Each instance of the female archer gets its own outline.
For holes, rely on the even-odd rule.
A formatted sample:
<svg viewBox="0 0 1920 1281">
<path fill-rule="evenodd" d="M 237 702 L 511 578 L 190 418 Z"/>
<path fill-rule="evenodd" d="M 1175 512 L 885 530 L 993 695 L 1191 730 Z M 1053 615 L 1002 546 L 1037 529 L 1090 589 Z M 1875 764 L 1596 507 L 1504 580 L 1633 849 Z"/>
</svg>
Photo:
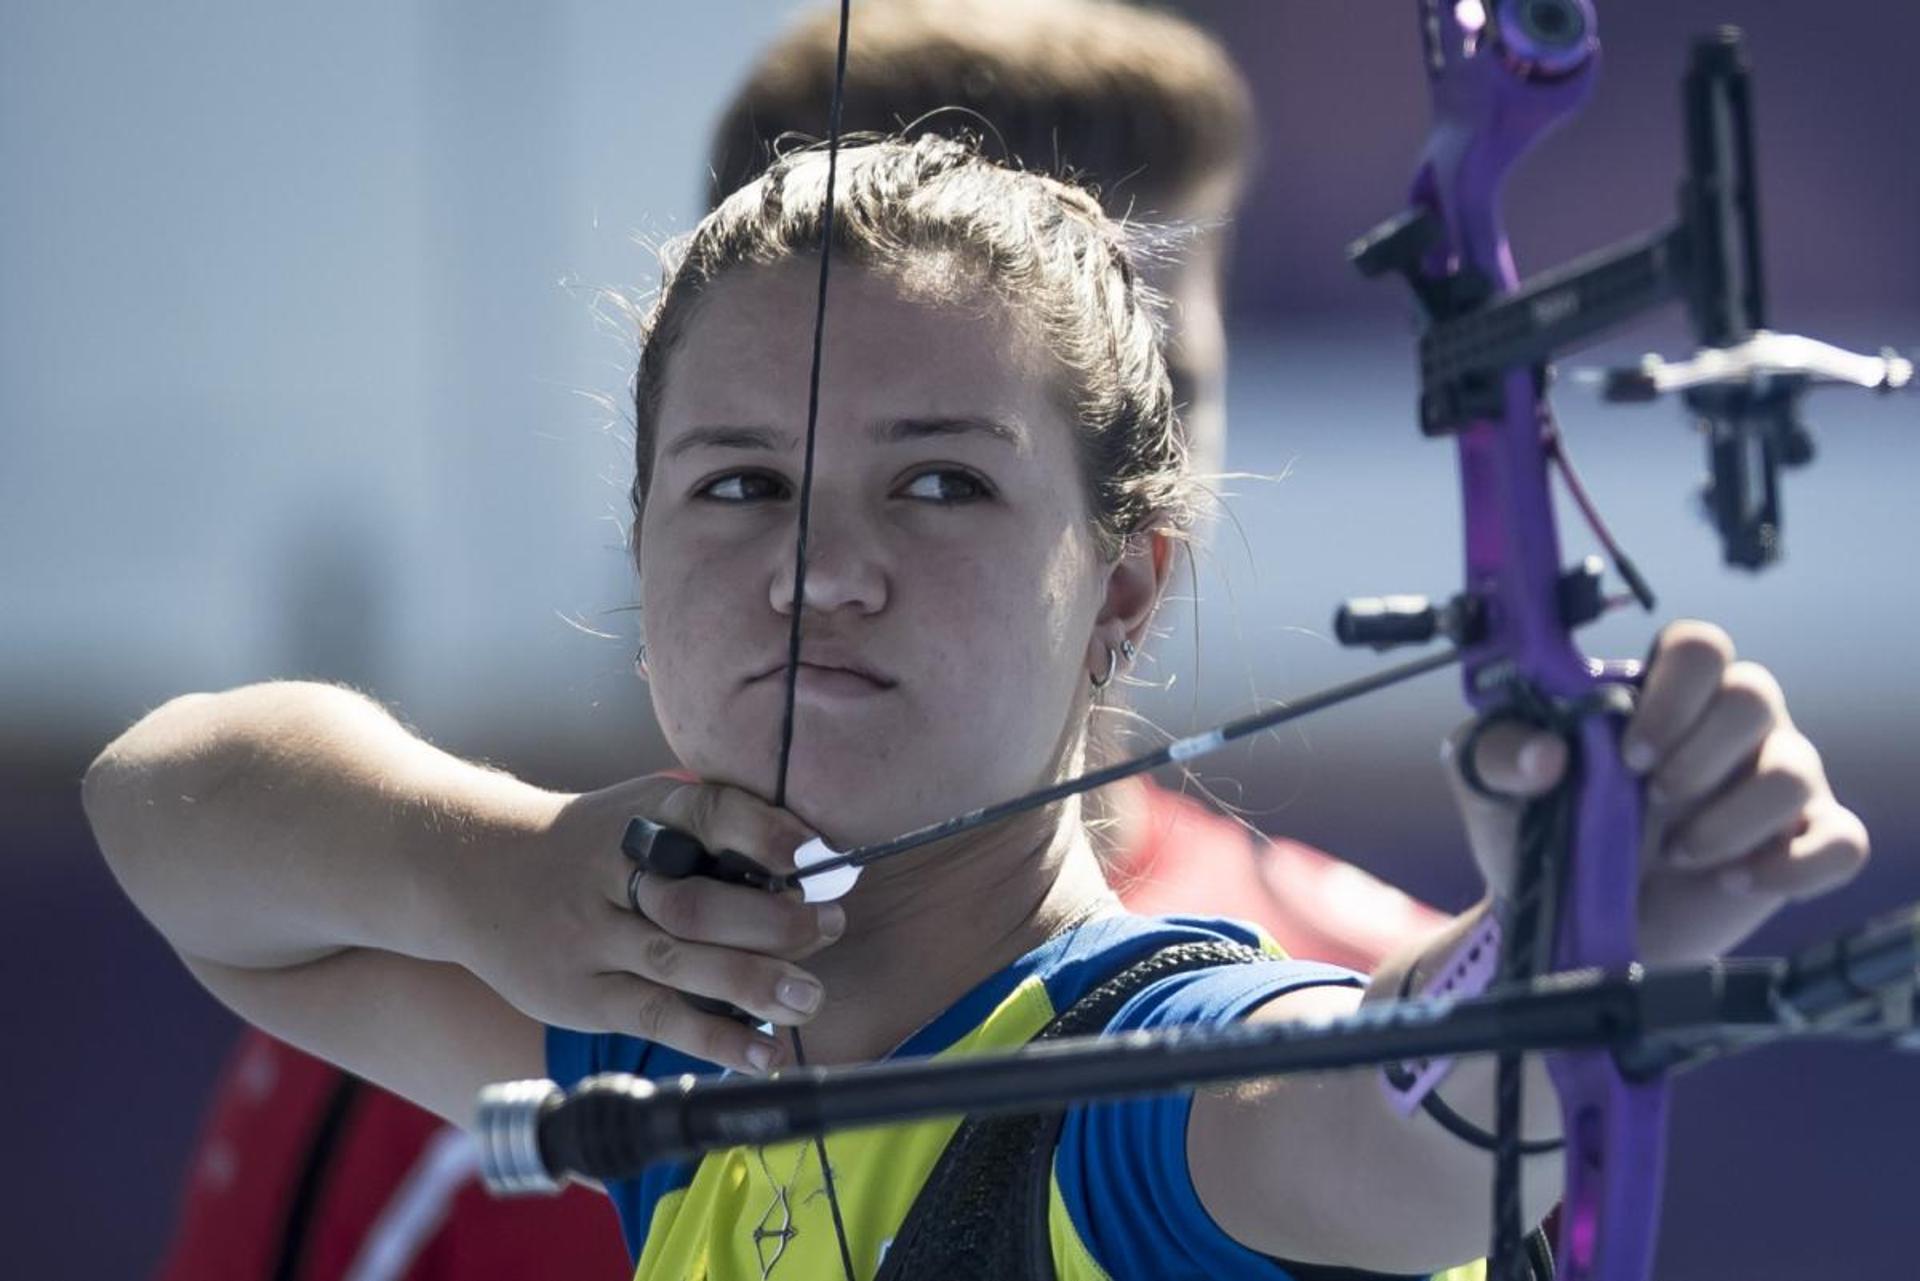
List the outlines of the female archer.
<svg viewBox="0 0 1920 1281">
<path fill-rule="evenodd" d="M 1457 788 L 1488 899 L 1371 976 L 1285 957 L 1233 922 L 1130 917 L 1116 906 L 1073 800 L 872 868 L 840 903 L 814 904 L 715 881 L 634 875 L 619 836 L 636 814 L 782 872 L 812 835 L 844 848 L 1028 790 L 1084 768 L 1090 718 L 1148 638 L 1191 498 L 1151 301 L 1137 280 L 1127 232 L 1073 187 L 995 166 L 962 145 L 931 137 L 840 152 L 804 586 L 796 590 L 795 551 L 827 155 L 793 155 L 722 203 L 674 257 L 645 329 L 636 387 L 635 539 L 655 714 L 686 773 L 575 796 L 549 793 L 432 751 L 352 694 L 280 685 L 176 699 L 111 744 L 87 777 L 88 814 L 120 883 L 210 990 L 246 1017 L 465 1124 L 481 1084 L 520 1076 L 780 1070 L 803 1042 L 812 1063 L 1018 1047 L 1114 977 L 1180 944 L 1216 947 L 1224 960 L 1138 982 L 1093 1030 L 1324 1017 L 1417 985 L 1498 903 L 1514 850 L 1513 806 Z M 1470 1138 L 1492 1126 L 1492 1065 L 1464 1059 L 1439 1089 L 1456 1125 L 1395 1110 L 1371 1073 L 1337 1073 L 1069 1111 L 1045 1155 L 1040 1246 L 1055 1275 L 1311 1277 L 1330 1268 L 1420 1276 L 1469 1263 L 1485 1250 L 1488 1154 Z M 1653 799 L 1642 899 L 1643 952 L 1656 961 L 1719 955 L 1779 908 L 1847 880 L 1867 857 L 1865 829 L 1835 798 L 1773 682 L 1711 626 L 1682 623 L 1664 632 L 1624 742 Z M 944 1120 L 716 1154 L 611 1187 L 642 1277 L 873 1276 L 903 1231 L 957 1124 Z M 1567 763 L 1560 739 L 1497 723 L 1469 740 L 1472 770 L 1490 791 L 1519 798 L 1552 786 Z M 1531 1064 L 1524 1135 L 1549 1147 L 1560 1120 L 1545 1072 Z M 1528 1161 L 1527 1211 L 1537 1222 L 1558 1193 L 1558 1156 Z M 782 740 L 789 625 L 801 613 L 790 754 Z M 459 794 L 458 843 L 446 841 L 449 816 L 407 798 Z M 687 996 L 732 1003 L 758 1025 L 696 1008 Z"/>
</svg>

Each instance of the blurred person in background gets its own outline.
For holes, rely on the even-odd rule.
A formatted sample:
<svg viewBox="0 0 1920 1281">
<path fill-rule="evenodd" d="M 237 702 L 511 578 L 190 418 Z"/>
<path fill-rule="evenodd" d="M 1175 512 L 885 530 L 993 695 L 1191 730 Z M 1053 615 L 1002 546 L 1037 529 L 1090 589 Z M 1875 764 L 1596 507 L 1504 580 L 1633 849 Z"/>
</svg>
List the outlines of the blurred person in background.
<svg viewBox="0 0 1920 1281">
<path fill-rule="evenodd" d="M 1099 191 L 1109 213 L 1179 227 L 1184 233 L 1146 273 L 1169 301 L 1167 363 L 1198 474 L 1217 473 L 1226 447 L 1223 291 L 1230 227 L 1254 148 L 1248 90 L 1232 62 L 1210 37 L 1177 16 L 1099 0 L 868 0 L 853 22 L 843 122 L 849 132 L 973 132 L 1030 170 L 1075 176 Z M 406 1101 L 249 1027 L 229 1060 L 187 1177 L 181 1222 L 161 1281 L 369 1281 L 624 1276 L 631 1268 L 605 1197 L 577 1186 L 552 1201 L 492 1201 L 478 1183 L 474 1148 L 464 1133 Z M 1134 912 L 1216 914 L 1255 920 L 1290 954 L 1371 971 L 1389 949 L 1443 918 L 1367 874 L 1300 843 L 1265 836 L 1181 792 L 1140 780 L 1106 790 L 1108 877 Z M 827 6 L 805 15 L 763 54 L 716 127 L 710 159 L 710 206 L 759 175 L 785 138 L 824 138 L 834 65 L 836 14 Z"/>
</svg>

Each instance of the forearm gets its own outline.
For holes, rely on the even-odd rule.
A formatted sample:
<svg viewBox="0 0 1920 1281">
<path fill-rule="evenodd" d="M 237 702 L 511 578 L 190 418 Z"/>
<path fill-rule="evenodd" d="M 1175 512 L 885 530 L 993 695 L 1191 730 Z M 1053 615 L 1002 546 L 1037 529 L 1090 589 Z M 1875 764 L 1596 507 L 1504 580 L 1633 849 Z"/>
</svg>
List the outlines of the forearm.
<svg viewBox="0 0 1920 1281">
<path fill-rule="evenodd" d="M 1242 1243 L 1286 1259 L 1395 1274 L 1428 1273 L 1481 1257 L 1487 1248 L 1492 1217 L 1492 1155 L 1452 1135 L 1422 1109 L 1404 1118 L 1383 1089 L 1380 1069 L 1368 1068 L 1280 1077 L 1196 1095 L 1188 1136 L 1190 1168 L 1202 1200 L 1215 1219 Z M 1487 908 L 1482 904 L 1398 951 L 1376 972 L 1363 996 L 1350 988 L 1319 986 L 1296 990 L 1259 1008 L 1254 1019 L 1316 1022 L 1350 1016 L 1357 1005 L 1397 999 L 1410 966 L 1414 972 L 1413 992 L 1479 924 Z M 1495 1114 L 1493 1056 L 1461 1057 L 1436 1092 L 1470 1123 L 1491 1132 Z M 1559 1136 L 1558 1098 L 1537 1055 L 1525 1067 L 1522 1134 L 1528 1140 Z M 1559 1197 L 1563 1175 L 1557 1153 L 1523 1158 L 1523 1215 L 1537 1223 Z"/>
<path fill-rule="evenodd" d="M 1419 996 L 1432 977 L 1483 922 L 1492 908 L 1486 900 L 1449 921 L 1437 932 L 1389 957 L 1370 979 L 1362 1005 L 1400 999 L 1403 992 Z M 1496 1119 L 1495 1084 L 1498 1065 L 1493 1054 L 1457 1057 L 1452 1069 L 1435 1090 L 1448 1106 L 1474 1126 L 1491 1133 Z M 1547 1074 L 1542 1055 L 1526 1056 L 1521 1129 L 1524 1139 L 1552 1140 L 1560 1136 L 1561 1119 L 1557 1097 Z"/>
<path fill-rule="evenodd" d="M 276 968 L 300 964 L 348 947 L 373 947 L 434 960 L 458 960 L 459 890 L 484 849 L 541 831 L 566 799 L 448 755 L 415 737 L 369 700 L 336 687 L 288 682 L 178 698 L 150 714 L 107 748 L 89 770 L 84 789 L 87 814 L 107 861 L 126 892 L 176 949 L 190 956 L 230 966 Z"/>
<path fill-rule="evenodd" d="M 1434 934 L 1392 955 L 1371 977 L 1362 1005 L 1399 999 L 1403 992 L 1417 995 L 1481 925 L 1493 906 L 1485 899 Z M 1458 1056 L 1449 1074 L 1433 1089 L 1445 1105 L 1471 1125 L 1490 1135 L 1495 1130 L 1497 1059 L 1493 1054 Z M 1437 1161 L 1456 1168 L 1476 1197 L 1475 1206 L 1490 1193 L 1493 1156 L 1449 1133 L 1422 1110 L 1408 1119 L 1411 1141 L 1433 1149 Z M 1559 1139 L 1563 1133 L 1559 1101 L 1541 1054 L 1524 1058 L 1520 1135 L 1527 1142 Z M 1523 1157 L 1523 1212 L 1529 1224 L 1540 1221 L 1561 1196 L 1564 1166 L 1557 1152 Z M 1484 1225 L 1491 1211 L 1490 1202 L 1477 1220 Z M 1376 1079 L 1367 1083 L 1383 1096 Z"/>
</svg>

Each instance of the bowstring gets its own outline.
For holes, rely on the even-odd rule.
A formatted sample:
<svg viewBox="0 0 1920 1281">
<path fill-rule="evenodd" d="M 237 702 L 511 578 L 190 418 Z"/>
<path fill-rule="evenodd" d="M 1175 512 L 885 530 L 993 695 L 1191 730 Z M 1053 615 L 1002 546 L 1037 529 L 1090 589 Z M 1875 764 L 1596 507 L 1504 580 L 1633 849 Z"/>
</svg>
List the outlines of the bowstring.
<svg viewBox="0 0 1920 1281">
<path fill-rule="evenodd" d="M 786 806 L 794 732 L 798 674 L 800 661 L 811 504 L 815 460 L 824 333 L 831 252 L 835 221 L 835 195 L 849 39 L 851 0 L 840 0 L 835 69 L 828 123 L 827 172 L 820 233 L 819 260 L 802 473 L 799 495 L 795 558 L 780 744 L 773 803 L 777 808 Z M 856 1281 L 847 1233 L 823 1133 L 815 1135 L 815 1146 L 846 1281 Z M 807 1062 L 799 1027 L 789 1029 L 796 1067 L 805 1067 Z"/>
</svg>

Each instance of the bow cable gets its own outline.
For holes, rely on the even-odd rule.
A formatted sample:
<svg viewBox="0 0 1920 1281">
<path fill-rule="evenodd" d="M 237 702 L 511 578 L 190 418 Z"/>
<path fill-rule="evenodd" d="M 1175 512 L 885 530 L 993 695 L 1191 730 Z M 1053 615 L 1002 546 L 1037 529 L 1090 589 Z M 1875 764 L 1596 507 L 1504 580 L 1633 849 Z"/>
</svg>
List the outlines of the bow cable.
<svg viewBox="0 0 1920 1281">
<path fill-rule="evenodd" d="M 835 69 L 828 123 L 827 169 L 819 245 L 819 269 L 813 330 L 802 476 L 799 494 L 794 570 L 780 744 L 773 806 L 785 808 L 795 725 L 797 681 L 800 662 L 812 486 L 814 475 L 824 333 L 832 240 L 835 226 L 835 196 L 848 51 L 851 0 L 840 0 Z M 823 1133 L 815 1135 L 815 1146 L 846 1281 L 855 1281 L 855 1269 Z M 789 1028 L 796 1066 L 805 1067 L 807 1062 L 799 1027 Z"/>
</svg>

